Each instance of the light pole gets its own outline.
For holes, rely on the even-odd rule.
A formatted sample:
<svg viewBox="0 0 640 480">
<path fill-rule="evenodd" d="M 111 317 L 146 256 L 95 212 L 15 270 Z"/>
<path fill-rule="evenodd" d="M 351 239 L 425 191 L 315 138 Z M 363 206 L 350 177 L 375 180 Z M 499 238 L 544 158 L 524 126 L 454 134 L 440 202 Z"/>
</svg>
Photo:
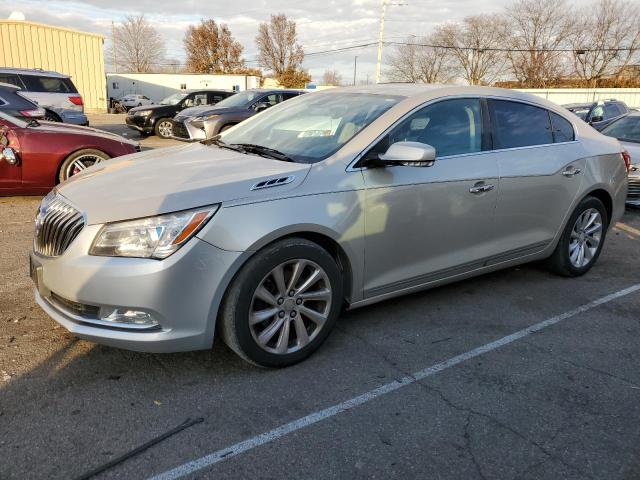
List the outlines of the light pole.
<svg viewBox="0 0 640 480">
<path fill-rule="evenodd" d="M 353 81 L 353 85 L 356 86 L 357 67 L 357 60 L 358 56 L 354 56 L 354 66 Z"/>
<path fill-rule="evenodd" d="M 380 28 L 378 46 L 377 58 L 376 73 L 376 77 L 375 82 L 379 84 L 381 77 L 382 52 L 384 40 L 384 26 L 386 9 L 388 5 L 395 6 L 405 6 L 409 4 L 405 3 L 391 2 L 388 0 L 382 0 L 381 14 L 380 21 Z"/>
</svg>

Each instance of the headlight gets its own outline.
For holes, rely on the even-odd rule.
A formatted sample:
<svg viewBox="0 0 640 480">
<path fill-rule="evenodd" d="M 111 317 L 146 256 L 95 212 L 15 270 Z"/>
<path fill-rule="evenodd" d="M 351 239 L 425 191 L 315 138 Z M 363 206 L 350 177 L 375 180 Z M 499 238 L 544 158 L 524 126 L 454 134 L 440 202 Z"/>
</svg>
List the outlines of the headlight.
<svg viewBox="0 0 640 480">
<path fill-rule="evenodd" d="M 150 110 L 140 110 L 142 111 L 137 111 L 135 112 L 135 116 L 147 116 L 151 114 L 153 112 Z"/>
<path fill-rule="evenodd" d="M 205 121 L 210 120 L 218 116 L 217 114 L 209 114 L 211 115 L 206 115 L 198 116 L 193 118 L 193 121 L 198 121 L 202 122 Z"/>
<path fill-rule="evenodd" d="M 196 233 L 218 209 L 219 205 L 214 206 L 128 221 L 105 224 L 97 235 L 89 252 L 90 255 L 105 256 L 164 259 L 176 251 Z"/>
</svg>

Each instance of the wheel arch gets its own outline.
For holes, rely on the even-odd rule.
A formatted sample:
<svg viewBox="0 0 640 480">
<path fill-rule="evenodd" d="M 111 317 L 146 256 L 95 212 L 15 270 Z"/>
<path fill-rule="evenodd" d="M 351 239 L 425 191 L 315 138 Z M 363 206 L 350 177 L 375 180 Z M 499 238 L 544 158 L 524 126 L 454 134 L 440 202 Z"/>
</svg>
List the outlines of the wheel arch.
<svg viewBox="0 0 640 480">
<path fill-rule="evenodd" d="M 110 159 L 115 157 L 112 154 L 106 151 L 102 148 L 97 146 L 81 146 L 76 148 L 63 157 L 61 159 L 58 163 L 55 173 L 54 181 L 54 185 L 59 185 L 59 175 L 63 165 L 69 157 L 81 151 L 86 150 L 94 150 L 99 151 L 108 156 Z"/>
<path fill-rule="evenodd" d="M 613 212 L 613 197 L 608 191 L 603 188 L 597 188 L 590 191 L 585 194 L 580 201 L 589 196 L 594 197 L 598 199 L 604 204 L 607 215 L 609 224 L 611 223 Z"/>
</svg>

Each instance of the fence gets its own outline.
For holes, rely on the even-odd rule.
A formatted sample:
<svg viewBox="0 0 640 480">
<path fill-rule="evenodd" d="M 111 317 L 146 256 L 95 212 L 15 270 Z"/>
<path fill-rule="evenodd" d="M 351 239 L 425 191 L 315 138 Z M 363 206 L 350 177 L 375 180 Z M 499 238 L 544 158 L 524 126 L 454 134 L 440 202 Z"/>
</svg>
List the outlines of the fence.
<svg viewBox="0 0 640 480">
<path fill-rule="evenodd" d="M 640 107 L 640 88 L 618 88 L 576 89 L 567 88 L 569 89 L 518 89 L 518 90 L 540 96 L 560 105 L 572 103 L 582 103 L 608 99 L 616 99 L 624 102 L 630 107 Z"/>
</svg>

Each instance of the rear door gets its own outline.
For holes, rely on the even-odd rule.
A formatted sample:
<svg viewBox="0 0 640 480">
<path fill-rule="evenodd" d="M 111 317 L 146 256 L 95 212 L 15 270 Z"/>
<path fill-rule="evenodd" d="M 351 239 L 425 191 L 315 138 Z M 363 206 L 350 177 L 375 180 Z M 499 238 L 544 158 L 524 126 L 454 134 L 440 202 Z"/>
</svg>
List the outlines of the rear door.
<svg viewBox="0 0 640 480">
<path fill-rule="evenodd" d="M 488 100 L 492 120 L 494 144 L 500 179 L 500 197 L 497 205 L 495 219 L 495 241 L 503 255 L 498 261 L 509 260 L 542 250 L 552 241 L 562 225 L 579 190 L 585 166 L 584 150 L 575 139 L 574 129 L 570 122 L 560 115 L 537 106 L 521 102 L 502 100 Z"/>
</svg>

